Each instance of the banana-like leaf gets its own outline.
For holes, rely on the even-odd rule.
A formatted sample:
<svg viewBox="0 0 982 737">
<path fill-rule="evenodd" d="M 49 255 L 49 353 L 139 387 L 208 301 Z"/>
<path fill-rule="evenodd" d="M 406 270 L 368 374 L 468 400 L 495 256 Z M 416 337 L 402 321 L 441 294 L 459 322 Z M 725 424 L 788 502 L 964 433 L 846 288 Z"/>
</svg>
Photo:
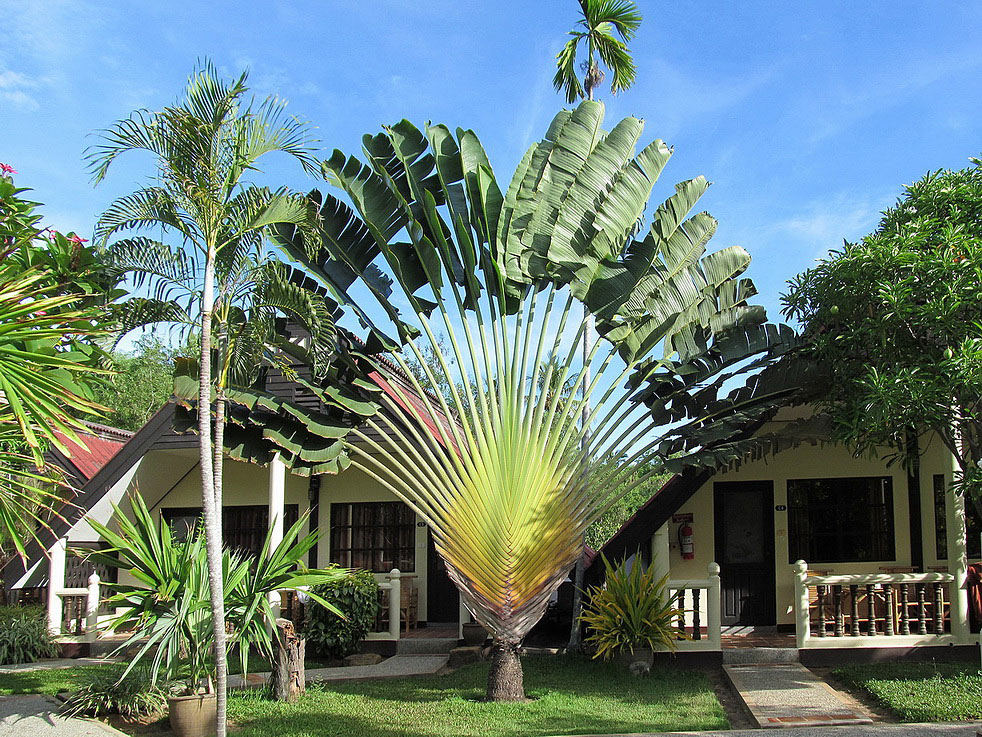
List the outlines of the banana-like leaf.
<svg viewBox="0 0 982 737">
<path fill-rule="evenodd" d="M 716 223 L 707 213 L 691 212 L 709 184 L 702 177 L 681 183 L 643 228 L 645 206 L 672 150 L 657 140 L 637 151 L 644 124 L 632 117 L 605 131 L 603 104 L 588 102 L 556 116 L 544 139 L 529 149 L 507 187 L 502 190 L 474 133 L 430 124 L 423 133 L 405 121 L 364 139 L 367 164 L 337 151 L 324 165 L 325 178 L 343 188 L 354 209 L 311 194 L 324 222 L 319 242 L 313 243 L 286 229 L 277 236 L 281 246 L 300 267 L 342 301 L 356 278 L 379 303 L 403 343 L 390 362 L 365 355 L 383 392 L 372 397 L 384 410 L 352 426 L 347 452 L 354 464 L 406 502 L 430 526 L 437 549 L 469 609 L 500 643 L 517 643 L 544 612 L 550 598 L 582 551 L 584 530 L 622 494 L 651 481 L 665 469 L 662 445 L 711 454 L 793 393 L 789 388 L 766 390 L 769 372 L 795 344 L 792 331 L 765 324 L 763 310 L 749 303 L 756 290 L 743 275 L 750 257 L 738 246 L 706 254 Z M 291 458 L 302 466 L 331 448 L 305 449 L 291 421 L 272 425 L 277 443 L 296 443 Z M 719 385 L 747 370 L 763 372 L 754 387 L 718 400 Z M 602 337 L 582 360 L 579 345 L 588 327 L 578 309 L 585 305 Z M 678 440 L 670 428 L 679 422 L 704 441 L 698 446 Z M 417 312 L 410 326 L 391 303 L 398 298 Z M 642 460 L 653 470 L 625 485 Z M 284 402 L 276 406 L 277 418 L 296 410 Z M 254 413 L 270 399 L 250 396 Z M 713 416 L 696 422 L 698 402 Z M 424 360 L 423 348 L 433 348 L 431 361 Z"/>
</svg>

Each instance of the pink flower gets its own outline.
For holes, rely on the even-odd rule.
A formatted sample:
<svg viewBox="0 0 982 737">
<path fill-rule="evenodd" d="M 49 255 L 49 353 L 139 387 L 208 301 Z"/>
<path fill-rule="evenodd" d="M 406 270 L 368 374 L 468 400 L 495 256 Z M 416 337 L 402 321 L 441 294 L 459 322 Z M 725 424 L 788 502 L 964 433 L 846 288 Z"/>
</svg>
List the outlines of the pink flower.
<svg viewBox="0 0 982 737">
<path fill-rule="evenodd" d="M 44 232 L 45 236 L 50 240 L 54 240 L 58 235 L 57 231 L 52 228 L 47 228 Z"/>
<path fill-rule="evenodd" d="M 5 163 L 0 163 L 0 171 L 5 175 L 12 175 L 18 172 L 11 166 Z"/>
<path fill-rule="evenodd" d="M 88 242 L 87 239 L 84 239 L 73 233 L 69 237 L 68 235 L 68 240 L 73 243 L 79 245 L 83 243 Z"/>
</svg>

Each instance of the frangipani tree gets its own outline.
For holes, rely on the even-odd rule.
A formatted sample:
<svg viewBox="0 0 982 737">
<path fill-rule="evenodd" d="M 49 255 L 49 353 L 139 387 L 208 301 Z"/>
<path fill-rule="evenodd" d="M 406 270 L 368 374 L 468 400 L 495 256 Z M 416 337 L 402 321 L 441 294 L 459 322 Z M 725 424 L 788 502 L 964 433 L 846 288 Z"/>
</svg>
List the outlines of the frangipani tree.
<svg viewBox="0 0 982 737">
<path fill-rule="evenodd" d="M 631 117 L 604 131 L 604 105 L 589 101 L 556 117 L 543 140 L 530 148 L 507 187 L 500 187 L 476 134 L 430 124 L 422 132 L 405 120 L 363 141 L 367 162 L 335 152 L 323 166 L 325 178 L 343 189 L 350 204 L 314 193 L 324 223 L 321 241 L 311 242 L 294 228 L 281 227 L 278 238 L 288 257 L 357 310 L 378 347 L 393 347 L 375 316 L 385 315 L 404 349 L 391 355 L 397 365 L 376 360 L 376 379 L 389 390 L 382 400 L 386 412 L 368 419 L 350 434 L 353 463 L 405 501 L 430 526 L 436 547 L 469 610 L 494 638 L 487 697 L 496 701 L 525 698 L 518 647 L 582 551 L 584 530 L 620 495 L 660 473 L 661 426 L 667 413 L 689 416 L 672 398 L 760 353 L 761 367 L 779 355 L 788 332 L 764 325 L 763 309 L 748 304 L 754 286 L 741 276 L 751 260 L 739 246 L 704 255 L 717 223 L 706 213 L 689 214 L 709 184 L 702 177 L 681 183 L 644 228 L 641 221 L 652 189 L 672 151 L 659 140 L 636 151 L 644 123 Z M 582 362 L 577 351 L 586 322 L 579 318 L 579 304 L 588 306 L 601 338 Z M 378 302 L 378 311 L 347 295 L 355 281 Z M 655 463 L 631 485 L 619 483 L 642 459 Z M 680 364 L 691 372 L 679 383 L 666 380 Z M 407 358 L 424 367 L 422 380 L 411 373 Z M 422 357 L 427 344 L 437 355 L 436 367 Z M 396 304 L 408 304 L 414 314 L 404 320 Z M 576 375 L 568 391 L 548 391 Z"/>
</svg>

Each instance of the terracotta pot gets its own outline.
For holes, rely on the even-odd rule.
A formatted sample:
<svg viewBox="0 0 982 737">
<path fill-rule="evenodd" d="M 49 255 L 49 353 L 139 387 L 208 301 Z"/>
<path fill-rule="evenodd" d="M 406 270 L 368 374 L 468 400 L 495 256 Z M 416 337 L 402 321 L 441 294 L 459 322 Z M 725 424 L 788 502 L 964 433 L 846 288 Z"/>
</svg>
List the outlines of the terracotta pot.
<svg viewBox="0 0 982 737">
<path fill-rule="evenodd" d="M 654 653 L 651 649 L 645 648 L 635 648 L 633 653 L 629 650 L 625 650 L 617 656 L 617 662 L 624 667 L 630 669 L 634 664 L 639 663 L 650 669 L 654 660 Z"/>
<path fill-rule="evenodd" d="M 169 718 L 172 731 L 176 737 L 209 737 L 215 734 L 216 716 L 216 694 L 202 694 L 200 695 L 180 696 L 168 698 Z"/>
<path fill-rule="evenodd" d="M 484 644 L 488 636 L 486 629 L 480 623 L 474 622 L 464 623 L 462 627 L 462 632 L 464 644 L 468 646 L 479 646 Z"/>
</svg>

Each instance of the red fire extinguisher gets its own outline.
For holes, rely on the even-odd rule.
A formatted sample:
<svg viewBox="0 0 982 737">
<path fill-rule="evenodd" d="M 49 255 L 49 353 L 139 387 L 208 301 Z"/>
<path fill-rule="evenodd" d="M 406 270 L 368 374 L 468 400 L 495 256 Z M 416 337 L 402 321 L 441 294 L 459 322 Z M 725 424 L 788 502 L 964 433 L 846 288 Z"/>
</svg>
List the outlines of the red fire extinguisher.
<svg viewBox="0 0 982 737">
<path fill-rule="evenodd" d="M 683 560 L 692 560 L 694 556 L 693 529 L 689 523 L 683 523 L 678 530 L 678 538 L 681 552 Z"/>
</svg>

